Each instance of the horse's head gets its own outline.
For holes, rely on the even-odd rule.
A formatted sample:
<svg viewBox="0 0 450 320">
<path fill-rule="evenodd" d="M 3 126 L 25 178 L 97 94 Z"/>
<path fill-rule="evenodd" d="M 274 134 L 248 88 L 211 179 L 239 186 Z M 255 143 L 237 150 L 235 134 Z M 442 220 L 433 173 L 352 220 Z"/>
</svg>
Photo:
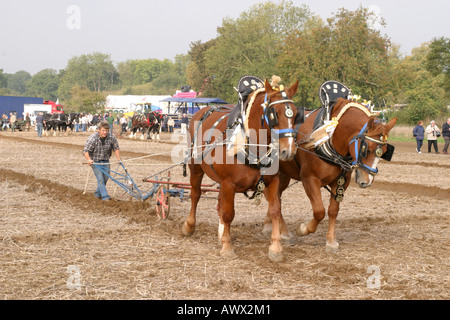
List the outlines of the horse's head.
<svg viewBox="0 0 450 320">
<path fill-rule="evenodd" d="M 264 109 L 263 120 L 265 125 L 267 125 L 271 136 L 275 135 L 278 140 L 280 156 L 280 160 L 285 161 L 292 160 L 298 150 L 295 143 L 296 134 L 295 127 L 295 121 L 297 114 L 297 109 L 292 100 L 292 97 L 297 93 L 299 81 L 295 82 L 289 89 L 284 89 L 284 86 L 279 86 L 275 83 L 270 84 L 266 78 L 265 85 L 265 91 L 266 93 L 263 105 Z"/>
<path fill-rule="evenodd" d="M 353 158 L 352 164 L 355 169 L 355 175 L 356 183 L 362 188 L 366 188 L 371 186 L 378 171 L 377 166 L 380 159 L 384 159 L 390 162 L 395 148 L 387 143 L 389 133 L 396 123 L 398 119 L 394 118 L 386 124 L 384 124 L 378 119 L 371 117 L 366 125 L 361 129 L 360 133 L 351 140 L 349 145 L 350 149 L 350 153 Z"/>
</svg>

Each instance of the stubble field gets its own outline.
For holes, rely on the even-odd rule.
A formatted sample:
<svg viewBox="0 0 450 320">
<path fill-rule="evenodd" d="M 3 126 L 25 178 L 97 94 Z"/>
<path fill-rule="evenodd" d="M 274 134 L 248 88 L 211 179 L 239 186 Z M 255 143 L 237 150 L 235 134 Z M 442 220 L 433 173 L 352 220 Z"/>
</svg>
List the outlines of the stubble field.
<svg viewBox="0 0 450 320">
<path fill-rule="evenodd" d="M 391 163 L 382 161 L 379 166 L 380 171 L 372 188 L 364 189 L 351 185 L 342 204 L 336 228 L 340 250 L 336 253 L 326 253 L 324 241 L 329 219 L 324 219 L 315 234 L 303 238 L 294 234 L 298 224 L 312 218 L 311 206 L 300 183 L 293 185 L 283 195 L 283 215 L 294 238 L 284 246 L 286 261 L 277 264 L 268 259 L 269 239 L 260 234 L 268 204 L 264 200 L 259 207 L 241 195 L 236 196 L 236 215 L 231 231 L 237 259 L 225 260 L 219 256 L 220 246 L 217 236 L 216 194 L 210 193 L 200 200 L 196 233 L 190 238 L 182 237 L 181 226 L 189 211 L 190 201 L 171 198 L 171 214 L 167 220 L 159 220 L 154 210 L 155 200 L 127 201 L 118 188 L 110 181 L 107 188 L 115 200 L 103 203 L 92 195 L 97 185 L 89 167 L 83 164 L 82 149 L 89 134 L 81 133 L 64 136 L 38 138 L 34 132 L 0 132 L 1 163 L 0 170 L 0 299 L 154 299 L 177 300 L 204 299 L 219 300 L 376 299 L 449 299 L 449 259 L 450 157 L 436 154 L 416 154 L 414 143 L 392 142 L 397 148 Z M 143 178 L 172 166 L 171 150 L 178 145 L 167 134 L 163 134 L 161 142 L 119 139 L 122 156 L 133 179 L 147 191 L 152 184 L 141 182 Z M 171 169 L 172 180 L 189 182 L 188 178 L 183 178 L 181 165 Z M 322 191 L 327 203 L 330 195 Z"/>
</svg>

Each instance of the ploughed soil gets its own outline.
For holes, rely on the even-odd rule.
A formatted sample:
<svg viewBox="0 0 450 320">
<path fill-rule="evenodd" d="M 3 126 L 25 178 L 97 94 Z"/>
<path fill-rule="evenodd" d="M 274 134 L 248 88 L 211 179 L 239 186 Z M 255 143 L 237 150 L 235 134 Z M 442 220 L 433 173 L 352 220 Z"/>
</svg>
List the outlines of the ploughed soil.
<svg viewBox="0 0 450 320">
<path fill-rule="evenodd" d="M 223 300 L 371 299 L 449 299 L 450 155 L 415 153 L 415 143 L 392 141 L 396 148 L 392 163 L 381 161 L 374 186 L 362 190 L 353 182 L 345 194 L 336 228 L 339 251 L 334 253 L 326 252 L 325 246 L 328 218 L 324 219 L 316 233 L 305 237 L 296 236 L 295 230 L 299 224 L 312 218 L 311 206 L 300 182 L 293 185 L 283 194 L 283 215 L 294 238 L 288 243 L 284 243 L 285 262 L 275 263 L 268 259 L 269 239 L 261 234 L 267 204 L 264 199 L 259 206 L 239 194 L 236 198 L 236 213 L 231 232 L 237 258 L 228 260 L 221 257 L 217 230 L 216 193 L 206 193 L 199 203 L 196 231 L 192 237 L 184 237 L 180 229 L 190 209 L 190 196 L 170 198 L 170 216 L 164 220 L 158 218 L 153 197 L 141 202 L 132 198 L 113 182 L 108 182 L 108 190 L 114 201 L 102 202 L 94 197 L 96 182 L 81 153 L 89 133 L 82 133 L 38 138 L 35 132 L 0 132 L 1 165 L 0 172 L 0 299 L 152 299 L 181 300 L 200 299 Z M 177 164 L 178 137 L 163 134 L 161 142 L 135 140 L 120 138 L 121 153 L 130 174 L 144 194 L 154 186 L 142 179 L 157 175 L 159 179 L 167 176 L 169 167 L 172 181 L 190 182 L 182 174 L 182 167 Z M 323 189 L 323 197 L 328 203 L 329 193 Z"/>
</svg>

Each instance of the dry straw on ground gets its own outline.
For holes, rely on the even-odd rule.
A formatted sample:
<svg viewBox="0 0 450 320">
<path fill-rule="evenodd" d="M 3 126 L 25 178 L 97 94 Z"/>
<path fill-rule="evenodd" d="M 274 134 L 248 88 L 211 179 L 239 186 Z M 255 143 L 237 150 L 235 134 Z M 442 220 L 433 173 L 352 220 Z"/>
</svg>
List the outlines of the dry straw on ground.
<svg viewBox="0 0 450 320">
<path fill-rule="evenodd" d="M 219 254 L 220 247 L 217 237 L 217 217 L 215 199 L 207 198 L 200 200 L 197 229 L 191 239 L 181 236 L 181 226 L 188 213 L 190 202 L 171 199 L 171 217 L 166 221 L 159 221 L 154 210 L 154 202 L 122 201 L 102 202 L 91 196 L 96 186 L 92 178 L 88 185 L 88 194 L 82 195 L 89 167 L 82 165 L 81 149 L 87 138 L 85 134 L 37 139 L 34 133 L 0 133 L 2 164 L 0 168 L 0 196 L 2 203 L 0 210 L 0 297 L 6 299 L 280 299 L 448 299 L 449 234 L 449 193 L 450 158 L 440 155 L 414 153 L 415 144 L 395 143 L 397 149 L 392 163 L 381 162 L 374 187 L 362 190 L 352 184 L 345 196 L 337 224 L 337 237 L 341 250 L 334 254 L 325 252 L 326 218 L 315 234 L 302 238 L 295 235 L 290 244 L 283 244 L 287 260 L 277 265 L 267 258 L 269 240 L 260 234 L 267 204 L 264 200 L 258 208 L 239 194 L 236 199 L 236 217 L 231 229 L 237 259 L 224 261 Z M 311 207 L 301 185 L 297 183 L 283 195 L 283 214 L 292 233 L 299 224 L 311 219 Z M 143 155 L 168 153 L 175 145 L 166 134 L 161 143 L 120 139 L 124 159 L 136 158 Z M 172 162 L 169 154 L 126 164 L 136 181 L 170 166 Z M 379 287 L 369 286 L 374 267 L 379 269 Z M 173 180 L 189 181 L 181 176 L 181 168 L 176 168 L 171 172 Z M 111 192 L 115 186 L 108 184 Z M 322 196 L 329 198 L 325 190 Z"/>
</svg>

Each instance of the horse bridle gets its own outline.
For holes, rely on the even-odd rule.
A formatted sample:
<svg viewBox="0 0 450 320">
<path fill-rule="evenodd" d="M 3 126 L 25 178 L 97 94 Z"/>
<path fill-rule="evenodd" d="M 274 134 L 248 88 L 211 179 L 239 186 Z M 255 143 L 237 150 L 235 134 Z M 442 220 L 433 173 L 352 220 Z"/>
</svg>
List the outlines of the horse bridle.
<svg viewBox="0 0 450 320">
<path fill-rule="evenodd" d="M 368 154 L 368 144 L 367 140 L 376 143 L 378 146 L 374 154 L 379 158 L 381 158 L 387 161 L 391 161 L 393 154 L 395 148 L 391 145 L 387 143 L 387 139 L 383 140 L 379 140 L 366 136 L 368 123 L 366 123 L 357 136 L 356 136 L 350 141 L 349 146 L 354 143 L 355 149 L 355 155 L 356 159 L 351 163 L 353 169 L 358 167 L 365 171 L 374 176 L 379 173 L 377 168 L 374 169 L 368 166 L 363 163 L 361 160 L 367 158 Z M 387 151 L 383 154 L 382 146 L 387 145 Z"/>
<path fill-rule="evenodd" d="M 280 138 L 295 138 L 297 131 L 295 130 L 295 126 L 300 118 L 297 114 L 294 124 L 294 128 L 290 129 L 274 129 L 274 127 L 278 125 L 279 121 L 277 112 L 276 112 L 275 108 L 270 108 L 279 104 L 285 104 L 285 115 L 288 119 L 292 119 L 294 117 L 294 113 L 290 105 L 290 103 L 294 104 L 294 100 L 288 99 L 288 97 L 284 90 L 282 90 L 281 93 L 284 99 L 272 102 L 268 101 L 268 95 L 266 94 L 264 102 L 262 106 L 264 110 L 262 120 L 262 124 L 264 128 L 264 122 L 266 123 L 271 131 L 272 132 Z"/>
</svg>

